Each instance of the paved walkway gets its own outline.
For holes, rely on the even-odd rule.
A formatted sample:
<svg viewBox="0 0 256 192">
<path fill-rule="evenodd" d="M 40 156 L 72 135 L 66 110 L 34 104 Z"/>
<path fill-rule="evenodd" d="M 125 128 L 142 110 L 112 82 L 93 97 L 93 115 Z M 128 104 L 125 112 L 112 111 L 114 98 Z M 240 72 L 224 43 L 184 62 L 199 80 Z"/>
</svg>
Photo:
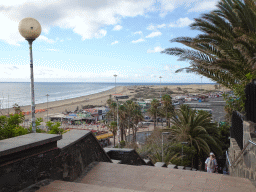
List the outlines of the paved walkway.
<svg viewBox="0 0 256 192">
<path fill-rule="evenodd" d="M 255 192 L 256 189 L 248 179 L 226 176 L 225 175 L 208 173 L 195 171 L 182 170 L 166 168 L 160 168 L 148 166 L 137 166 L 118 164 L 101 162 L 93 168 L 88 174 L 81 179 L 80 183 L 56 181 L 47 186 L 41 188 L 38 192 L 49 191 L 78 191 L 76 192 L 85 191 L 109 191 L 113 192 L 118 191 L 138 191 L 171 192 L 214 192 Z"/>
</svg>

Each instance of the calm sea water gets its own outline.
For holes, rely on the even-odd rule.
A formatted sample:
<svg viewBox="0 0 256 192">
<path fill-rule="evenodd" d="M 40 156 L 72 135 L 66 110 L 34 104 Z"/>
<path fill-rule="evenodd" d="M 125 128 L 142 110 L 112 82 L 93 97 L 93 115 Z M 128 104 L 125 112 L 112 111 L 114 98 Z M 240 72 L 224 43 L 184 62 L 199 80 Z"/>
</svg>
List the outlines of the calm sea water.
<svg viewBox="0 0 256 192">
<path fill-rule="evenodd" d="M 34 86 L 35 86 L 35 104 L 43 103 L 47 103 L 47 99 L 46 95 L 49 94 L 48 101 L 54 101 L 67 99 L 79 97 L 101 92 L 115 87 L 115 83 L 80 83 L 74 82 L 76 83 L 68 82 L 36 82 Z M 16 103 L 21 106 L 31 105 L 30 84 L 29 82 L 11 82 L 7 83 L 0 83 L 0 108 L 2 109 L 6 108 L 11 107 Z M 159 83 L 116 83 L 116 86 L 124 86 L 145 85 L 160 85 Z M 176 83 L 172 84 L 168 83 L 162 83 L 161 85 L 184 85 L 188 85 L 188 83 Z"/>
</svg>

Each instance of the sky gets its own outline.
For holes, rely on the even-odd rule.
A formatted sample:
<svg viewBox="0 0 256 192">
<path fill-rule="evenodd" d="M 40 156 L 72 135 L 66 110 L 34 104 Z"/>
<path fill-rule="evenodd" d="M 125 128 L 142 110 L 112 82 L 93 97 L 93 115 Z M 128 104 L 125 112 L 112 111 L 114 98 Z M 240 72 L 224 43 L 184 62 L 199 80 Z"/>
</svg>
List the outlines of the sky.
<svg viewBox="0 0 256 192">
<path fill-rule="evenodd" d="M 189 66 L 189 62 L 179 61 L 177 56 L 171 56 L 160 52 L 167 48 L 172 48 L 176 47 L 187 48 L 180 43 L 170 43 L 171 39 L 178 37 L 195 37 L 202 32 L 190 29 L 189 25 L 202 15 L 216 9 L 218 0 L 42 0 L 9 0 L 0 2 L 0 52 L 0 82 L 30 82 L 29 48 L 28 43 L 20 34 L 18 30 L 19 23 L 23 18 L 30 17 L 34 18 L 41 24 L 42 30 L 41 34 L 33 43 L 34 82 L 114 82 L 116 78 L 112 75 L 117 74 L 116 82 L 160 82 L 160 75 L 162 83 L 202 83 L 213 83 L 210 79 L 194 74 L 184 72 L 180 73 L 174 73 L 177 69 Z"/>
</svg>

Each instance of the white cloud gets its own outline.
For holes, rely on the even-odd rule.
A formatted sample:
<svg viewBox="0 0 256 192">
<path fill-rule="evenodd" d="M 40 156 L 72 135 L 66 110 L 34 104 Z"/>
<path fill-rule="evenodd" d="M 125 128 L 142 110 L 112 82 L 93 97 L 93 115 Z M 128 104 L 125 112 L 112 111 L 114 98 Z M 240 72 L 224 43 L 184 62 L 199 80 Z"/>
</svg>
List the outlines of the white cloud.
<svg viewBox="0 0 256 192">
<path fill-rule="evenodd" d="M 20 35 L 17 29 L 19 21 L 26 17 L 32 17 L 38 20 L 42 27 L 43 33 L 48 34 L 50 29 L 57 26 L 61 28 L 74 30 L 73 32 L 81 36 L 82 40 L 103 37 L 106 35 L 106 30 L 101 28 L 111 25 L 116 25 L 117 29 L 121 29 L 117 24 L 123 18 L 128 17 L 143 16 L 147 13 L 154 10 L 151 8 L 155 5 L 155 0 L 140 1 L 134 0 L 126 0 L 112 1 L 108 0 L 100 1 L 79 1 L 67 0 L 63 1 L 57 0 L 47 0 L 43 1 L 37 0 L 21 0 L 14 3 L 9 3 L 12 1 L 5 1 L 1 2 L 0 11 L 0 26 L 8 26 L 4 30 L 0 30 L 0 39 L 10 44 L 16 45 L 24 40 Z"/>
<path fill-rule="evenodd" d="M 55 41 L 51 39 L 49 39 L 45 36 L 41 35 L 38 37 L 38 40 L 44 41 L 48 43 L 54 43 Z"/>
<path fill-rule="evenodd" d="M 162 48 L 159 46 L 156 47 L 152 50 L 149 49 L 148 51 L 147 49 L 147 53 L 153 53 L 160 52 L 164 50 L 164 48 Z"/>
<path fill-rule="evenodd" d="M 142 35 L 142 31 L 138 31 L 136 32 L 133 33 L 136 34 Z"/>
<path fill-rule="evenodd" d="M 204 1 L 196 3 L 195 6 L 189 9 L 188 12 L 200 12 L 204 11 L 213 10 L 215 7 L 216 9 L 216 6 L 218 2 L 219 1 L 209 0 L 211 1 L 206 1 L 204 0 Z"/>
<path fill-rule="evenodd" d="M 50 51 L 55 51 L 55 52 L 60 50 L 54 49 L 46 49 Z"/>
<path fill-rule="evenodd" d="M 157 31 L 158 32 L 153 32 L 147 36 L 145 37 L 148 38 L 152 38 L 157 36 L 161 36 L 163 34 L 161 32 Z"/>
<path fill-rule="evenodd" d="M 170 22 L 169 27 L 184 27 L 188 26 L 195 21 L 191 20 L 187 17 L 184 18 L 181 18 L 176 21 L 177 22 L 171 23 Z"/>
<path fill-rule="evenodd" d="M 208 10 L 212 10 L 216 8 L 215 4 L 219 2 L 219 0 L 207 0 L 209 1 L 203 0 L 158 0 L 158 1 L 160 5 L 160 15 L 161 17 L 165 17 L 168 13 L 173 11 L 177 8 L 181 7 L 185 9 L 189 9 L 188 12 L 202 12 Z"/>
<path fill-rule="evenodd" d="M 120 25 L 116 25 L 113 29 L 114 31 L 118 31 L 122 29 L 123 27 Z"/>
<path fill-rule="evenodd" d="M 147 30 L 155 30 L 157 28 L 155 26 L 151 24 L 151 25 L 147 27 Z"/>
<path fill-rule="evenodd" d="M 145 40 L 141 38 L 142 39 L 134 40 L 133 39 L 132 43 L 137 43 L 145 41 Z"/>
<path fill-rule="evenodd" d="M 152 25 L 152 24 L 148 26 L 147 29 L 148 30 L 155 30 L 159 28 L 165 28 L 166 26 L 166 24 L 156 25 Z"/>
<path fill-rule="evenodd" d="M 119 43 L 117 42 L 119 41 L 115 41 L 110 44 L 112 45 Z"/>
<path fill-rule="evenodd" d="M 97 32 L 99 33 L 96 33 L 95 37 L 97 38 L 101 38 L 105 36 L 106 36 L 107 32 L 108 31 L 102 29 Z"/>
</svg>

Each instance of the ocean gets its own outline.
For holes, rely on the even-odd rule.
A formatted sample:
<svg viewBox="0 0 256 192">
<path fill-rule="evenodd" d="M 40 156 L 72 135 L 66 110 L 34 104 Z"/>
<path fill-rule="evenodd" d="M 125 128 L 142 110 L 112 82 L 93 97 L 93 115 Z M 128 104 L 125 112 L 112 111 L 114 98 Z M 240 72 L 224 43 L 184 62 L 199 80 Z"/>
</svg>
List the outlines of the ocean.
<svg viewBox="0 0 256 192">
<path fill-rule="evenodd" d="M 49 102 L 79 97 L 101 92 L 108 90 L 115 87 L 115 83 L 91 83 L 85 82 L 87 83 L 69 82 L 35 82 L 34 84 L 35 100 L 35 104 L 46 103 L 47 101 L 47 94 L 49 95 L 48 100 Z M 16 102 L 20 106 L 25 106 L 31 104 L 30 82 L 2 82 L 0 85 L 0 109 L 11 108 Z M 145 85 L 160 85 L 160 83 L 116 83 L 116 86 L 124 86 Z M 189 83 L 161 83 L 161 85 L 189 85 Z"/>
</svg>

